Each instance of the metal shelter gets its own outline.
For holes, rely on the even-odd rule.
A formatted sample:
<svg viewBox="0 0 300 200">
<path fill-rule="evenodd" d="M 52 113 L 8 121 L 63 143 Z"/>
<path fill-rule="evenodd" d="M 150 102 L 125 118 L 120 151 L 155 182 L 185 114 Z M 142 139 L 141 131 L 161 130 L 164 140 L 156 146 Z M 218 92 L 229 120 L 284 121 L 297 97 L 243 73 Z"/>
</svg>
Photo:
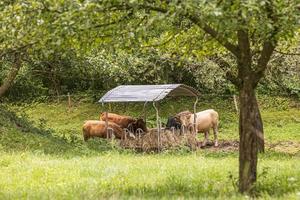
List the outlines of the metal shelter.
<svg viewBox="0 0 300 200">
<path fill-rule="evenodd" d="M 198 96 L 201 94 L 197 90 L 189 86 L 182 84 L 164 84 L 160 85 L 122 85 L 114 88 L 106 93 L 99 101 L 103 106 L 105 102 L 106 103 L 121 102 L 144 102 L 144 110 L 145 112 L 145 107 L 148 102 L 152 102 L 154 107 L 156 111 L 156 117 L 158 136 L 158 150 L 159 148 L 160 140 L 161 124 L 159 116 L 159 111 L 156 104 L 158 102 L 166 97 L 187 96 L 191 97 L 195 97 L 194 110 L 194 115 L 196 112 L 196 107 L 198 100 Z M 194 117 L 194 130 L 196 130 L 195 127 L 196 121 L 196 117 Z"/>
</svg>

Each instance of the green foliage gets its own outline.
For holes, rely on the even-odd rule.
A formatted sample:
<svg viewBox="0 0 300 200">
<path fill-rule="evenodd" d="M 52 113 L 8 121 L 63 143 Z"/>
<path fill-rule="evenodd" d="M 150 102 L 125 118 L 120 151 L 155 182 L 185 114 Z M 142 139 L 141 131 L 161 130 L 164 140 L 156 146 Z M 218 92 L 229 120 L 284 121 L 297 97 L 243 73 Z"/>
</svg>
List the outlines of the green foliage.
<svg viewBox="0 0 300 200">
<path fill-rule="evenodd" d="M 62 36 L 68 33 L 67 25 L 63 26 L 62 22 L 65 18 L 61 17 L 63 4 L 59 4 L 57 0 L 48 5 L 50 3 L 31 0 L 22 1 L 18 1 L 6 2 L 2 2 L 0 6 L 1 12 L 0 16 L 1 20 L 1 27 L 0 33 L 1 43 L 0 52 L 8 54 L 14 50 L 23 51 L 30 55 L 38 50 L 42 50 L 45 54 L 54 50 L 53 47 L 61 47 Z"/>
<path fill-rule="evenodd" d="M 34 99 L 38 99 L 41 96 L 48 94 L 48 89 L 46 85 L 44 85 L 41 79 L 36 79 L 34 75 L 30 69 L 30 65 L 25 65 L 19 72 L 19 73 L 12 88 L 6 93 L 5 97 L 10 100 L 13 101 L 26 101 Z M 5 75 L 10 66 L 9 67 L 9 64 L 5 65 L 0 66 L 3 70 L 1 74 L 1 75 Z"/>
<path fill-rule="evenodd" d="M 189 85 L 195 85 L 193 73 L 187 68 L 189 63 L 174 59 L 168 57 L 163 55 L 159 55 L 159 52 L 152 50 L 153 51 L 141 52 L 135 52 L 135 54 L 129 54 L 125 52 L 117 52 L 116 54 L 108 55 L 101 51 L 95 54 L 88 57 L 90 64 L 99 72 L 103 72 L 102 77 L 106 78 L 107 76 L 108 80 L 104 78 L 103 85 L 107 84 L 107 89 L 117 85 L 124 84 L 160 84 L 167 83 L 180 82 L 185 83 Z"/>
<path fill-rule="evenodd" d="M 274 57 L 266 74 L 266 76 L 263 80 L 260 86 L 260 91 L 267 93 L 281 93 L 300 98 L 300 66 L 299 68 L 300 55 L 281 55 L 277 53 Z"/>
<path fill-rule="evenodd" d="M 141 51 L 134 54 L 129 54 L 123 51 L 117 52 L 113 54 L 106 54 L 105 51 L 95 50 L 94 52 L 84 57 L 79 57 L 72 52 L 68 52 L 65 57 L 59 52 L 47 57 L 42 57 L 29 63 L 21 69 L 14 85 L 6 95 L 9 101 L 33 101 L 43 100 L 40 96 L 55 96 L 64 95 L 70 92 L 71 94 L 83 92 L 88 93 L 99 93 L 99 91 L 105 91 L 113 87 L 123 84 L 152 84 L 175 83 L 183 83 L 194 87 L 205 94 L 211 93 L 216 94 L 231 94 L 235 92 L 234 86 L 227 81 L 224 76 L 224 72 L 220 70 L 218 66 L 211 61 L 204 59 L 198 62 L 194 62 L 166 54 L 161 54 L 154 50 L 145 52 Z M 267 72 L 266 76 L 259 85 L 258 89 L 258 93 L 263 94 L 288 95 L 299 96 L 299 68 L 296 64 L 299 56 L 281 56 L 279 61 L 271 62 L 271 66 Z M 7 65 L 1 65 L 3 70 L 0 74 L 4 76 L 8 67 Z"/>
<path fill-rule="evenodd" d="M 1 63 L 0 81 L 4 79 L 8 71 L 3 69 L 2 65 L 6 65 L 6 69 L 10 69 L 8 62 L 13 52 L 21 53 L 24 68 L 18 77 L 17 84 L 7 96 L 12 100 L 35 98 L 39 95 L 57 95 L 75 91 L 98 90 L 107 89 L 120 84 L 141 84 L 175 82 L 185 83 L 195 87 L 205 93 L 227 93 L 231 94 L 234 90 L 233 86 L 226 81 L 224 73 L 218 66 L 202 58 L 216 53 L 225 56 L 225 51 L 221 44 L 203 32 L 202 28 L 189 18 L 187 14 L 198 16 L 203 19 L 232 43 L 236 44 L 236 30 L 245 26 L 239 21 L 243 19 L 251 35 L 253 56 L 255 65 L 257 57 L 256 53 L 260 51 L 261 44 L 271 33 L 274 28 L 278 29 L 279 47 L 287 47 L 291 44 L 297 44 L 297 39 L 294 35 L 298 25 L 297 0 L 290 3 L 283 1 L 249 1 L 245 2 L 235 1 L 230 2 L 208 1 L 199 2 L 191 1 L 154 2 L 142 1 L 57 1 L 18 0 L 1 2 L 0 7 L 1 11 L 0 50 L 1 59 L 5 58 L 7 63 Z M 294 59 L 287 57 L 281 58 L 274 63 L 260 86 L 260 92 L 293 95 L 299 95 L 299 69 L 296 64 L 299 56 Z M 274 12 L 276 16 L 276 24 L 268 17 L 268 12 Z M 236 65 L 234 59 L 230 61 L 233 69 Z"/>
</svg>

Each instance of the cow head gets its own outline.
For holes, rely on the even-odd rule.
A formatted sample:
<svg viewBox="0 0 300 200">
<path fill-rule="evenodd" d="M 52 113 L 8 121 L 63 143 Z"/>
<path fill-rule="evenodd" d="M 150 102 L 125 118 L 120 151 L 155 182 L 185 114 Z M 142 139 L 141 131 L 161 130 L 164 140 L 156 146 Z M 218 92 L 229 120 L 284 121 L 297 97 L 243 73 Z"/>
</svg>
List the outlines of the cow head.
<svg viewBox="0 0 300 200">
<path fill-rule="evenodd" d="M 185 115 L 181 115 L 180 114 L 179 119 L 182 125 L 184 125 L 186 127 L 190 124 L 190 120 L 192 115 L 191 114 L 187 114 Z"/>
<path fill-rule="evenodd" d="M 147 131 L 146 123 L 142 118 L 138 118 L 135 123 L 136 125 L 136 129 L 140 128 L 141 129 L 145 132 Z"/>
<path fill-rule="evenodd" d="M 173 127 L 176 129 L 180 129 L 181 125 L 180 119 L 179 118 L 175 116 L 176 117 L 169 117 L 167 122 L 166 127 L 167 129 L 171 129 Z"/>
<path fill-rule="evenodd" d="M 137 129 L 141 129 L 145 132 L 147 132 L 147 129 L 145 121 L 141 118 L 136 119 L 134 122 L 133 122 L 128 125 L 128 129 L 132 132 L 135 133 Z"/>
</svg>

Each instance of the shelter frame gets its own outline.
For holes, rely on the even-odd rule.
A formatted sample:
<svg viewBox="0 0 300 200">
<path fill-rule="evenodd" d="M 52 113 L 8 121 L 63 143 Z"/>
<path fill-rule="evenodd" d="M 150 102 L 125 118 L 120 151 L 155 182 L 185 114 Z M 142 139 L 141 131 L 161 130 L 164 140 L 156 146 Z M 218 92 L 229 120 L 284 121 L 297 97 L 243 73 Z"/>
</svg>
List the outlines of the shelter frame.
<svg viewBox="0 0 300 200">
<path fill-rule="evenodd" d="M 193 107 L 194 118 L 193 127 L 193 131 L 195 135 L 197 131 L 196 122 L 196 111 L 198 100 L 199 92 L 193 88 L 183 84 L 165 84 L 161 85 L 122 85 L 115 88 L 107 92 L 99 101 L 104 108 L 104 103 L 115 102 L 144 102 L 143 111 L 143 118 L 147 124 L 146 106 L 148 102 L 152 102 L 152 104 L 156 112 L 157 144 L 157 150 L 160 151 L 161 141 L 161 122 L 159 114 L 158 102 L 164 98 L 168 96 L 188 96 L 196 98 Z M 109 134 L 107 116 L 107 111 L 106 113 L 106 130 L 107 138 Z"/>
</svg>

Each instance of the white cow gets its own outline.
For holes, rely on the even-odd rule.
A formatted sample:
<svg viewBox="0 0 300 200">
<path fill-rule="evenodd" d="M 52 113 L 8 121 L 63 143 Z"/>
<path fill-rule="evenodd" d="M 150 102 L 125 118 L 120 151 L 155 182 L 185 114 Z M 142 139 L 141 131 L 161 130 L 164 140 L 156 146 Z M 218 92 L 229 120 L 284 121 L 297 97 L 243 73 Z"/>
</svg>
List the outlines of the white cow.
<svg viewBox="0 0 300 200">
<path fill-rule="evenodd" d="M 218 130 L 219 116 L 217 112 L 216 111 L 212 109 L 207 109 L 209 110 L 206 110 L 196 113 L 196 133 L 201 132 L 205 134 L 205 138 L 203 142 L 202 146 L 205 146 L 208 140 L 209 132 L 212 127 L 214 134 L 214 146 L 218 146 L 218 136 L 217 138 Z M 185 127 L 189 127 L 193 126 L 194 122 L 194 114 L 188 114 L 186 115 L 180 115 L 179 117 L 180 121 Z"/>
</svg>

